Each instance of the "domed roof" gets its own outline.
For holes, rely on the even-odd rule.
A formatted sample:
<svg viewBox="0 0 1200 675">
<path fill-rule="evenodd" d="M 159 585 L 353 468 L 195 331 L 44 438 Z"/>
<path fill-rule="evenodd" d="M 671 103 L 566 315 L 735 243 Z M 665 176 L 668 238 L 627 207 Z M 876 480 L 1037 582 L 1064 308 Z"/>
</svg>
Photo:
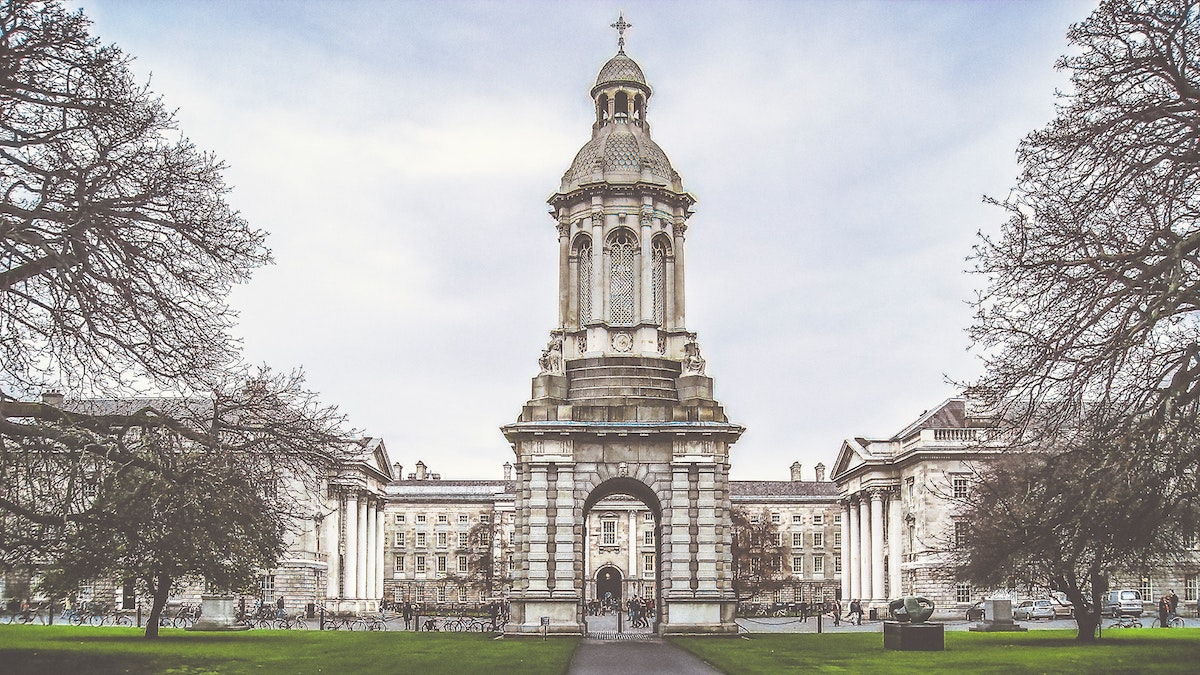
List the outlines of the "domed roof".
<svg viewBox="0 0 1200 675">
<path fill-rule="evenodd" d="M 597 77 L 596 88 L 609 83 L 626 82 L 634 82 L 648 87 L 644 74 L 641 68 L 636 62 L 621 51 L 604 64 Z"/>
<path fill-rule="evenodd" d="M 650 182 L 682 192 L 682 181 L 662 149 L 640 127 L 618 123 L 603 128 L 578 152 L 570 167 L 563 175 L 560 192 L 568 192 L 588 183 L 600 182 L 619 183 Z"/>
</svg>

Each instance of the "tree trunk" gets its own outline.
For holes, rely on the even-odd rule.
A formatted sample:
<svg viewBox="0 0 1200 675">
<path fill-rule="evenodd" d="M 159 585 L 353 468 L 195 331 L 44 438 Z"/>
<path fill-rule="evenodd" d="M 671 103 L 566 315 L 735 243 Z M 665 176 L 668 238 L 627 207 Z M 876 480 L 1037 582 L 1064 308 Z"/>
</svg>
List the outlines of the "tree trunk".
<svg viewBox="0 0 1200 675">
<path fill-rule="evenodd" d="M 161 573 L 148 581 L 148 587 L 152 594 L 153 600 L 146 627 L 144 637 L 148 639 L 155 639 L 159 637 L 159 625 L 162 612 L 168 599 L 171 585 L 171 579 L 167 574 Z"/>
<path fill-rule="evenodd" d="M 1098 607 L 1092 611 L 1082 612 L 1076 612 L 1076 621 L 1078 630 L 1076 638 L 1077 641 L 1090 643 L 1098 640 L 1097 628 L 1103 618 L 1099 616 Z"/>
</svg>

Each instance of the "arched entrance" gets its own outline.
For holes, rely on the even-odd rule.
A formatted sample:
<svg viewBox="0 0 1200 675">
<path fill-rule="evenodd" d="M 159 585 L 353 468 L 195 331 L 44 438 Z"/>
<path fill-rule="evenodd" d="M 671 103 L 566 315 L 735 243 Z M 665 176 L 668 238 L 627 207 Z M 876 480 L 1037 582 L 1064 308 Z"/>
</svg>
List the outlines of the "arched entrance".
<svg viewBox="0 0 1200 675">
<path fill-rule="evenodd" d="M 608 565 L 597 571 L 595 581 L 596 593 L 594 598 L 602 602 L 613 601 L 622 602 L 623 595 L 622 588 L 623 576 L 619 568 Z"/>
</svg>

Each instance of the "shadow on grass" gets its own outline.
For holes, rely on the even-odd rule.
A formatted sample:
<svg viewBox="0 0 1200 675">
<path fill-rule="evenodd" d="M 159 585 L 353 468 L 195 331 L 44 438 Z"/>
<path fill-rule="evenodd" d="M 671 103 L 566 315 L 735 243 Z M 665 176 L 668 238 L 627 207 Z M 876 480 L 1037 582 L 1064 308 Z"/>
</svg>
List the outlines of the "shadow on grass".
<svg viewBox="0 0 1200 675">
<path fill-rule="evenodd" d="M 60 651 L 48 652 L 29 649 L 0 649 L 0 662 L 4 665 L 0 669 L 7 675 L 46 675 L 52 673 L 86 673 L 90 675 L 127 675 L 131 673 L 147 673 L 160 672 L 163 668 L 161 660 L 151 655 L 121 654 L 107 654 L 92 652 L 66 652 Z M 211 672 L 201 668 L 170 671 L 180 674 L 199 675 Z"/>
</svg>

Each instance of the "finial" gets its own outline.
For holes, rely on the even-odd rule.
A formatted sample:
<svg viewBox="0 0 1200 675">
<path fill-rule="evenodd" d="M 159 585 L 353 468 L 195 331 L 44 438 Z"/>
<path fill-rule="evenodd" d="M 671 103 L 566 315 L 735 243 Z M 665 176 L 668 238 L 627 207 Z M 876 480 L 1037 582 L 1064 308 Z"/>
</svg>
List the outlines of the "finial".
<svg viewBox="0 0 1200 675">
<path fill-rule="evenodd" d="M 624 46 L 625 44 L 624 33 L 626 29 L 633 27 L 633 25 L 625 21 L 623 17 L 623 13 L 621 13 L 617 22 L 610 25 L 617 30 L 619 35 L 618 45 L 619 49 L 618 54 L 624 54 Z"/>
</svg>

